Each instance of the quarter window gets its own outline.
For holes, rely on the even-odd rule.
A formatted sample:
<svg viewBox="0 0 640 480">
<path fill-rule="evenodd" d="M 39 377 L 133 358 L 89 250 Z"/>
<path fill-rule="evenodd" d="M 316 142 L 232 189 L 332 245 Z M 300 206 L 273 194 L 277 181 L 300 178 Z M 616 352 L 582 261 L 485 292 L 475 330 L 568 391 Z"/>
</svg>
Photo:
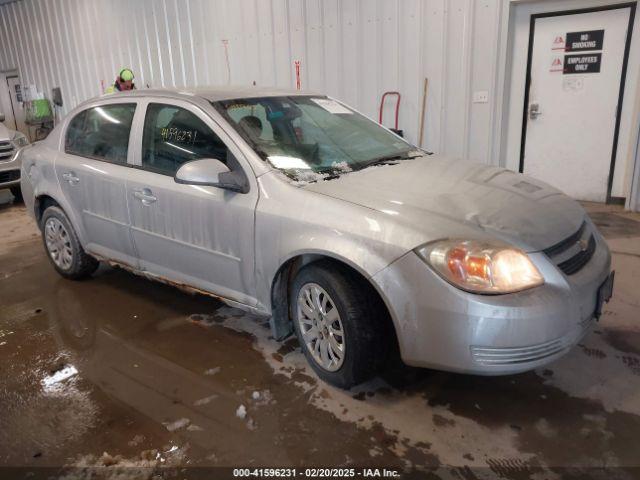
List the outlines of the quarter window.
<svg viewBox="0 0 640 480">
<path fill-rule="evenodd" d="M 131 127 L 135 110 L 137 104 L 111 104 L 88 109 L 78 114 L 71 120 L 67 129 L 65 141 L 65 152 L 72 154 L 122 164 L 126 164 Z"/>
<path fill-rule="evenodd" d="M 215 158 L 227 164 L 228 152 L 227 147 L 211 129 L 199 118 L 190 111 L 176 106 L 163 104 L 150 104 L 147 109 L 144 127 L 142 151 L 142 165 L 145 169 L 172 176 L 183 163 L 194 160 L 206 158 Z"/>
</svg>

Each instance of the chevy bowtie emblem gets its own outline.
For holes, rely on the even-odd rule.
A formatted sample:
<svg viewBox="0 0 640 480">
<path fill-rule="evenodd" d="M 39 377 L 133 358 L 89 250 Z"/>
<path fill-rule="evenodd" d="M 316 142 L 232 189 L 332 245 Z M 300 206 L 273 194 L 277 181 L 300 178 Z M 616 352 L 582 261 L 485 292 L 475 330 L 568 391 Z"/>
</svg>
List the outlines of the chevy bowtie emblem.
<svg viewBox="0 0 640 480">
<path fill-rule="evenodd" d="M 577 242 L 581 251 L 586 251 L 588 248 L 589 243 L 588 242 L 586 239 L 581 239 Z"/>
</svg>

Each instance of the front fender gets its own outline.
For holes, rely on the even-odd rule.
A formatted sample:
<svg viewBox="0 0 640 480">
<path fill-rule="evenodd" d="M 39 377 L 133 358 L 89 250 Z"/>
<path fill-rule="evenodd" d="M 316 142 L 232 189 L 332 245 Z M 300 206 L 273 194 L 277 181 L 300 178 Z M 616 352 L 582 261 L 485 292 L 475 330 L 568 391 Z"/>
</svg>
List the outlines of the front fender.
<svg viewBox="0 0 640 480">
<path fill-rule="evenodd" d="M 295 248 L 292 244 L 290 249 L 285 246 L 290 243 L 286 241 L 283 249 L 278 256 L 269 258 L 265 251 L 256 251 L 256 267 L 258 308 L 268 314 L 272 314 L 271 295 L 272 287 L 277 276 L 283 267 L 295 259 L 304 259 L 303 263 L 325 258 L 331 259 L 348 266 L 367 279 L 372 280 L 373 275 L 390 264 L 395 258 L 383 256 L 368 245 L 353 243 L 345 239 L 337 241 L 334 239 L 326 238 L 321 241 L 317 237 L 307 236 L 297 236 L 295 242 L 317 244 L 313 248 L 301 247 Z M 406 252 L 398 253 L 397 258 Z M 374 286 L 378 291 L 378 286 Z"/>
<path fill-rule="evenodd" d="M 399 228 L 390 227 L 380 213 L 336 199 L 320 195 L 277 182 L 266 174 L 259 179 L 262 193 L 257 207 L 255 237 L 256 281 L 258 308 L 271 315 L 271 288 L 280 268 L 290 260 L 302 256 L 320 256 L 334 259 L 349 266 L 366 278 L 370 278 L 409 250 L 396 241 L 404 232 Z"/>
</svg>

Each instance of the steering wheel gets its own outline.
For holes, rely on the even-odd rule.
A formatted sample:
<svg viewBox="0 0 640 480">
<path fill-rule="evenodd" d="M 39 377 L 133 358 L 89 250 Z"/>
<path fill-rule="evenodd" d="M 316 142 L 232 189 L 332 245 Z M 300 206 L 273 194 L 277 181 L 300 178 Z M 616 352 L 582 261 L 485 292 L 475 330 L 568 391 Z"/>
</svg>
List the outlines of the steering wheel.
<svg viewBox="0 0 640 480">
<path fill-rule="evenodd" d="M 310 152 L 310 159 L 313 164 L 318 165 L 321 163 L 320 152 L 319 143 L 316 142 L 312 148 Z"/>
</svg>

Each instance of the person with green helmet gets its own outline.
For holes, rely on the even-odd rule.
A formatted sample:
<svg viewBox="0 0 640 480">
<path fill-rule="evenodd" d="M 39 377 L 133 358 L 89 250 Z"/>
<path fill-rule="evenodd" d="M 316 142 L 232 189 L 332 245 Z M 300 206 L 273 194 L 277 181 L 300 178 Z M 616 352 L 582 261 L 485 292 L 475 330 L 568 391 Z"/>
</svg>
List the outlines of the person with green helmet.
<svg viewBox="0 0 640 480">
<path fill-rule="evenodd" d="M 134 78 L 134 75 L 131 69 L 127 68 L 123 68 L 119 73 L 116 78 L 115 83 L 107 88 L 105 93 L 114 93 L 118 91 L 123 91 L 132 90 L 136 88 L 133 82 Z"/>
</svg>

